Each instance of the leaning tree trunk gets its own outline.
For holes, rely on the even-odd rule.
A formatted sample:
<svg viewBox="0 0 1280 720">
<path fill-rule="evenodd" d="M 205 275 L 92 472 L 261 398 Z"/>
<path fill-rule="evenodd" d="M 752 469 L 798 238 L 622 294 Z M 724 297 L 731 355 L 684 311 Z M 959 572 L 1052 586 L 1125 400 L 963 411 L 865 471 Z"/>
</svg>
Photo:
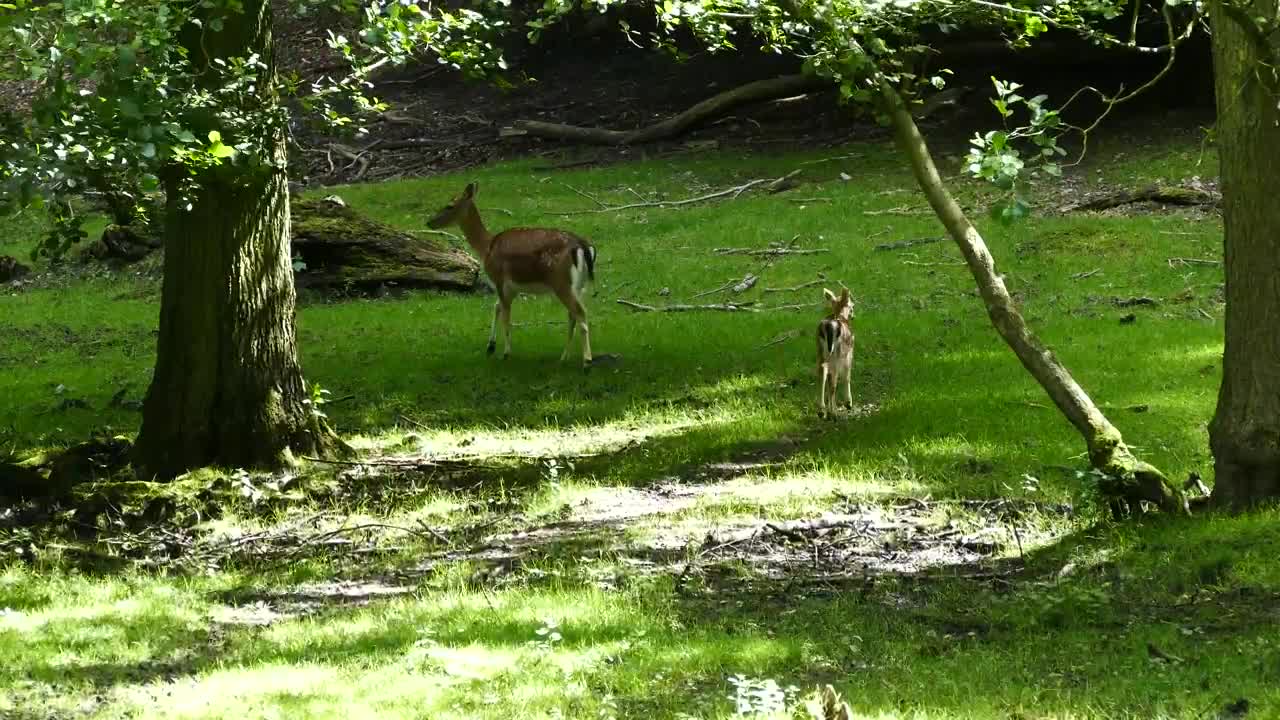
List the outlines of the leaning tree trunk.
<svg viewBox="0 0 1280 720">
<path fill-rule="evenodd" d="M 272 167 L 223 166 L 202 173 L 189 210 L 181 200 L 176 181 L 169 184 L 162 297 L 156 367 L 144 404 L 142 425 L 135 449 L 135 465 L 144 477 L 169 478 L 195 467 L 211 465 L 270 468 L 289 463 L 293 451 L 313 452 L 324 448 L 330 437 L 305 402 L 308 397 L 297 358 L 294 323 L 295 299 L 289 244 L 289 210 L 283 134 L 277 132 L 265 141 L 264 154 L 275 161 Z M 257 53 L 270 64 L 272 42 L 269 0 L 246 0 L 242 14 L 228 13 L 221 31 L 188 38 L 193 58 L 209 60 Z M 263 95 L 263 107 L 269 107 L 276 98 Z M 267 82 L 261 83 L 263 93 L 271 93 Z"/>
<path fill-rule="evenodd" d="M 1021 362 L 1086 441 L 1091 465 L 1107 478 L 1103 491 L 1114 499 L 1151 502 L 1167 512 L 1183 512 L 1185 507 L 1181 492 L 1172 486 L 1158 469 L 1134 457 L 1117 428 L 1112 425 L 1051 351 L 1035 336 L 1022 317 L 996 269 L 994 260 L 982 237 L 944 186 L 924 139 L 900 95 L 886 81 L 881 81 L 881 90 L 900 149 L 908 156 L 916 179 L 937 216 L 960 249 L 977 285 L 993 325 Z"/>
<path fill-rule="evenodd" d="M 1280 111 L 1277 107 L 1275 67 L 1280 45 L 1274 33 L 1267 36 L 1257 29 L 1255 18 L 1277 18 L 1277 0 L 1255 0 L 1232 3 L 1238 10 L 1219 1 L 1211 3 L 1211 15 L 1218 114 L 1216 128 L 1223 199 L 1226 307 L 1223 376 L 1216 411 L 1208 430 L 1215 463 L 1215 481 L 1211 503 L 1222 507 L 1241 508 L 1280 497 L 1280 206 L 1274 195 L 1280 180 Z"/>
</svg>

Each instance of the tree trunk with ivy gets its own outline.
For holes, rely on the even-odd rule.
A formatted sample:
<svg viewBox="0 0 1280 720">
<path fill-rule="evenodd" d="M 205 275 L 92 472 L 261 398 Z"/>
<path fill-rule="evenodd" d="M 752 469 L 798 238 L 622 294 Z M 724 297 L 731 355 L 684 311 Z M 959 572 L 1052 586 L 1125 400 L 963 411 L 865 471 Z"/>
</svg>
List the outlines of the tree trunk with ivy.
<svg viewBox="0 0 1280 720">
<path fill-rule="evenodd" d="M 1225 3 L 1220 0 L 1210 4 L 1218 114 L 1216 128 L 1223 199 L 1226 302 L 1223 376 L 1216 411 L 1209 428 L 1216 478 L 1211 500 L 1215 506 L 1238 509 L 1280 498 L 1280 206 L 1273 191 L 1280 182 L 1280 110 L 1277 106 L 1276 60 L 1280 55 L 1280 37 L 1261 31 L 1255 18 L 1277 19 L 1277 0 L 1259 0 Z"/>
<path fill-rule="evenodd" d="M 289 241 L 289 199 L 285 169 L 286 149 L 282 132 L 267 143 L 273 166 L 252 168 L 225 165 L 201 173 L 189 210 L 177 191 L 177 174 L 167 182 L 164 271 L 156 368 L 145 400 L 141 430 L 135 447 L 134 464 L 144 478 L 171 478 L 197 466 L 278 468 L 291 462 L 294 453 L 321 453 L 338 442 L 311 410 L 296 351 L 295 300 Z M 271 67 L 272 36 L 269 0 L 246 0 L 242 13 L 225 15 L 222 30 L 193 34 L 185 44 L 198 63 L 257 53 Z M 272 92 L 265 82 L 260 92 Z"/>
<path fill-rule="evenodd" d="M 926 143 L 901 96 L 886 81 L 881 81 L 881 96 L 888 111 L 899 147 L 908 157 L 915 177 L 935 213 L 959 248 L 974 279 L 993 325 L 1024 366 L 1085 440 L 1091 465 L 1102 475 L 1102 491 L 1111 499 L 1113 510 L 1120 510 L 1123 504 L 1151 503 L 1166 511 L 1181 512 L 1185 510 L 1183 494 L 1170 484 L 1159 470 L 1134 456 L 1120 434 L 1057 358 L 1033 333 L 1020 313 L 1003 282 L 984 240 L 943 184 Z"/>
</svg>

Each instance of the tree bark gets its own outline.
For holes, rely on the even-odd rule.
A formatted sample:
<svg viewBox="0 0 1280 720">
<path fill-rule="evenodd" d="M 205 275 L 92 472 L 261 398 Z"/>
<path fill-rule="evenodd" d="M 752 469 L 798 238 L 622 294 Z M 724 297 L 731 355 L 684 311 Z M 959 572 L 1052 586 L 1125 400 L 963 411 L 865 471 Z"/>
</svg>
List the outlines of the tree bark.
<svg viewBox="0 0 1280 720">
<path fill-rule="evenodd" d="M 135 448 L 134 465 L 144 478 L 171 478 L 193 468 L 206 466 L 278 468 L 291 462 L 293 452 L 319 453 L 336 440 L 311 409 L 296 353 L 295 298 L 291 264 L 285 139 L 281 130 L 265 140 L 264 154 L 272 160 L 272 165 L 228 165 L 201 172 L 190 210 L 183 204 L 177 185 L 178 172 L 168 182 L 164 268 L 156 367 L 144 404 L 142 426 Z M 196 64 L 257 53 L 272 66 L 270 0 L 245 0 L 243 12 L 226 14 L 222 31 L 195 34 L 185 40 Z M 263 96 L 263 107 L 271 107 L 277 98 Z M 261 93 L 270 93 L 270 83 L 263 81 Z"/>
<path fill-rule="evenodd" d="M 1273 32 L 1269 37 L 1248 29 L 1257 17 L 1273 19 L 1277 17 L 1277 0 L 1254 0 L 1242 3 L 1243 11 L 1230 12 L 1220 0 L 1210 4 L 1218 117 L 1216 129 L 1223 197 L 1226 306 L 1223 375 L 1216 412 L 1208 428 L 1216 475 L 1211 501 L 1216 506 L 1237 510 L 1280 497 L 1280 205 L 1273 196 L 1280 179 L 1280 112 L 1277 108 L 1276 85 L 1267 67 L 1274 68 L 1280 44 Z"/>
<path fill-rule="evenodd" d="M 1158 469 L 1136 458 L 1124 442 L 1120 432 L 1112 425 L 1051 351 L 1033 333 L 1021 315 L 996 269 L 994 260 L 980 234 L 945 187 L 919 129 L 898 92 L 882 79 L 880 88 L 900 149 L 908 156 L 916 179 L 937 216 L 958 246 L 975 280 L 993 325 L 1021 362 L 1086 441 L 1091 465 L 1105 476 L 1103 492 L 1111 498 L 1134 504 L 1138 501 L 1151 502 L 1166 512 L 1184 512 L 1186 507 L 1181 491 L 1172 486 Z"/>
<path fill-rule="evenodd" d="M 732 109 L 744 104 L 782 98 L 829 88 L 833 86 L 833 82 L 811 75 L 799 74 L 781 76 L 749 83 L 718 94 L 700 102 L 686 110 L 658 123 L 631 131 L 622 131 L 535 121 L 518 121 L 512 129 L 503 131 L 504 136 L 523 135 L 604 145 L 626 145 L 646 143 L 676 137 L 708 120 L 720 117 Z"/>
</svg>

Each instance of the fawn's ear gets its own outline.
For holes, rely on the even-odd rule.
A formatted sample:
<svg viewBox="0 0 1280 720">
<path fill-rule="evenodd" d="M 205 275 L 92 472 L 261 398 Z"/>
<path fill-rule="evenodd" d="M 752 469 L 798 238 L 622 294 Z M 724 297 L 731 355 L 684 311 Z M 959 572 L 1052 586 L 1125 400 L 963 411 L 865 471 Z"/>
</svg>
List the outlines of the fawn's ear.
<svg viewBox="0 0 1280 720">
<path fill-rule="evenodd" d="M 848 302 L 850 299 L 850 293 L 848 288 L 844 287 L 841 294 L 840 299 L 843 302 Z"/>
<path fill-rule="evenodd" d="M 464 198 L 470 199 L 474 197 L 478 192 L 478 182 L 470 182 L 466 187 L 464 191 Z"/>
<path fill-rule="evenodd" d="M 824 292 L 825 299 L 829 302 L 834 303 L 837 299 L 835 295 L 828 289 L 824 288 L 823 292 Z"/>
</svg>

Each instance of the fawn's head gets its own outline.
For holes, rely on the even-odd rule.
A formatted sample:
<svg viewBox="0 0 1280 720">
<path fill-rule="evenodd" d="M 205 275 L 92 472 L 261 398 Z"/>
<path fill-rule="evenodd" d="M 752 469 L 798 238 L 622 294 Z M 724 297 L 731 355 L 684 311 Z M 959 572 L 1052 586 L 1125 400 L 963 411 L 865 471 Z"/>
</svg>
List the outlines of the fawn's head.
<svg viewBox="0 0 1280 720">
<path fill-rule="evenodd" d="M 472 182 L 466 186 L 463 192 L 452 200 L 435 214 L 427 223 L 428 227 L 432 229 L 439 229 L 459 222 L 466 211 L 474 206 L 474 199 L 478 191 L 478 183 Z"/>
<path fill-rule="evenodd" d="M 829 290 L 824 288 L 824 295 L 829 307 L 829 316 L 835 318 L 846 321 L 850 320 L 852 316 L 853 306 L 852 300 L 847 287 L 842 289 L 841 293 L 838 297 Z"/>
</svg>

